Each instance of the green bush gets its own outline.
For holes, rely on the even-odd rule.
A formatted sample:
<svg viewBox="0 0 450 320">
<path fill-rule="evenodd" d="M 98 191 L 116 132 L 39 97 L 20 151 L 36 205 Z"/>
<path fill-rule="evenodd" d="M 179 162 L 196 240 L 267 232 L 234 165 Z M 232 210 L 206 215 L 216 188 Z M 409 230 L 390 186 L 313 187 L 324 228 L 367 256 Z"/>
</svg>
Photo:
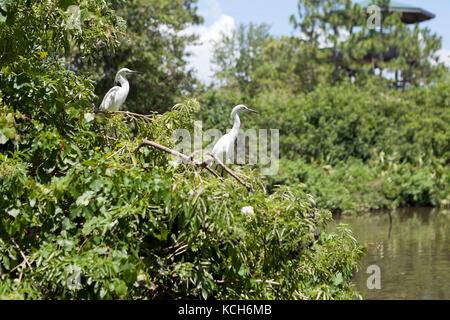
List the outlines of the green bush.
<svg viewBox="0 0 450 320">
<path fill-rule="evenodd" d="M 404 161 L 414 164 L 427 164 L 439 158 L 442 164 L 448 163 L 449 159 L 447 154 L 450 149 L 450 137 L 447 128 L 450 115 L 448 107 L 448 81 L 435 87 L 425 88 L 412 88 L 404 92 L 386 89 L 381 85 L 374 84 L 363 88 L 352 84 L 345 84 L 335 87 L 321 87 L 313 92 L 296 96 L 288 96 L 278 91 L 261 94 L 250 103 L 263 114 L 255 120 L 255 125 L 280 129 L 281 142 L 280 148 L 289 160 L 301 156 L 309 161 L 324 161 L 332 165 L 352 157 L 366 161 L 374 158 L 382 152 L 386 155 L 398 154 L 400 163 Z"/>
</svg>

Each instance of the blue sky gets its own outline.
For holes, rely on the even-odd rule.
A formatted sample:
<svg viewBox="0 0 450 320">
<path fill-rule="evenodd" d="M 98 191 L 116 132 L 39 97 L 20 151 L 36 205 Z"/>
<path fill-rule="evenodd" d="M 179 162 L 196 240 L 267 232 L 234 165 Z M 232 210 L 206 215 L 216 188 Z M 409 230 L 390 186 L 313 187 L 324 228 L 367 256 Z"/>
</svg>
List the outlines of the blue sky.
<svg viewBox="0 0 450 320">
<path fill-rule="evenodd" d="M 222 32 L 228 33 L 238 25 L 242 23 L 246 24 L 250 22 L 259 23 L 268 23 L 271 27 L 271 33 L 275 35 L 292 35 L 293 29 L 289 22 L 290 15 L 297 13 L 297 0 L 199 0 L 199 12 L 205 19 L 203 26 L 193 28 L 193 31 L 199 34 L 202 45 L 192 49 L 193 54 L 192 63 L 197 70 L 200 78 L 206 82 L 210 82 L 212 76 L 210 59 L 212 46 L 210 41 L 218 41 Z M 411 5 L 417 6 L 436 14 L 436 18 L 430 21 L 424 22 L 420 26 L 426 26 L 442 37 L 442 45 L 443 49 L 441 53 L 450 65 L 450 28 L 450 0 L 401 0 L 399 1 Z"/>
</svg>

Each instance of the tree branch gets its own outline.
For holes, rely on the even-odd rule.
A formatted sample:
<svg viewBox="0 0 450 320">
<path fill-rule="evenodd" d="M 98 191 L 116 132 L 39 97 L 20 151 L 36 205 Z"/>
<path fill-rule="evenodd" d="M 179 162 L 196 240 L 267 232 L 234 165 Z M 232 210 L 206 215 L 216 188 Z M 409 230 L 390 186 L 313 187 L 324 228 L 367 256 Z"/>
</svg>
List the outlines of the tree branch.
<svg viewBox="0 0 450 320">
<path fill-rule="evenodd" d="M 114 111 L 105 111 L 95 110 L 91 113 L 102 114 L 121 114 L 130 115 L 128 116 L 143 118 L 147 120 L 153 120 L 153 115 L 145 115 L 131 112 L 122 110 Z"/>
<path fill-rule="evenodd" d="M 263 283 L 273 285 L 282 285 L 278 282 L 274 281 L 274 279 L 269 280 L 265 280 L 257 279 L 258 280 L 253 280 L 258 283 Z M 213 282 L 219 283 L 217 284 L 232 283 L 238 283 L 243 281 L 241 280 L 216 280 Z"/>
<path fill-rule="evenodd" d="M 165 152 L 172 155 L 176 156 L 182 159 L 186 162 L 191 162 L 196 163 L 190 159 L 190 157 L 179 152 L 164 146 L 152 141 L 145 139 L 144 138 L 142 142 L 134 152 L 135 153 L 140 150 L 140 148 L 146 145 L 147 145 Z"/>
<path fill-rule="evenodd" d="M 198 152 L 195 152 L 189 156 L 188 156 L 177 151 L 169 148 L 144 138 L 142 142 L 134 152 L 135 153 L 140 150 L 140 148 L 147 145 L 165 152 L 172 155 L 180 158 L 186 163 L 192 163 L 195 167 L 199 167 L 204 168 L 217 178 L 223 181 L 216 172 L 207 165 L 206 161 L 198 162 L 194 160 L 194 155 Z M 248 185 L 241 179 L 230 169 L 221 161 L 211 153 L 208 153 L 215 161 L 221 167 L 249 191 L 252 191 L 251 187 Z"/>
<path fill-rule="evenodd" d="M 127 146 L 125 145 L 123 146 L 117 151 L 105 159 L 108 160 L 109 160 L 109 159 L 114 157 L 116 155 L 122 151 L 123 151 L 123 149 Z"/>
<path fill-rule="evenodd" d="M 250 186 L 249 186 L 243 181 L 230 169 L 219 159 L 213 154 L 212 153 L 208 153 L 208 155 L 210 155 L 219 166 L 220 166 L 229 174 L 234 178 L 241 184 L 245 187 L 246 187 L 248 191 L 252 191 Z M 206 165 L 206 163 L 204 162 L 202 163 Z"/>
<path fill-rule="evenodd" d="M 10 236 L 10 238 L 12 242 L 16 247 L 19 251 L 26 264 L 28 265 L 31 270 L 33 270 L 33 269 L 26 256 L 14 239 L 14 238 Z"/>
</svg>

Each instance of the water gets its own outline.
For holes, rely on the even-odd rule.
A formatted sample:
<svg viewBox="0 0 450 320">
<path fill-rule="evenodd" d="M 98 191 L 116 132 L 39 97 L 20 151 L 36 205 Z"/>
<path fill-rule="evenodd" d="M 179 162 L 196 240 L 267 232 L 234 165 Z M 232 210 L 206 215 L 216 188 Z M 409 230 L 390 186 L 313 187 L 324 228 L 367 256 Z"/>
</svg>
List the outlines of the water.
<svg viewBox="0 0 450 320">
<path fill-rule="evenodd" d="M 391 212 L 392 224 L 388 212 L 367 214 L 356 216 L 347 216 L 336 218 L 336 223 L 349 224 L 359 242 L 367 247 L 367 256 L 362 260 L 360 271 L 355 274 L 353 280 L 358 291 L 363 293 L 365 299 L 384 299 L 388 300 L 397 299 L 419 300 L 434 299 L 450 299 L 450 210 L 443 210 L 424 208 L 409 208 Z M 380 267 L 381 283 L 381 289 L 368 289 L 367 280 L 374 273 L 366 274 L 367 268 L 372 265 Z"/>
</svg>

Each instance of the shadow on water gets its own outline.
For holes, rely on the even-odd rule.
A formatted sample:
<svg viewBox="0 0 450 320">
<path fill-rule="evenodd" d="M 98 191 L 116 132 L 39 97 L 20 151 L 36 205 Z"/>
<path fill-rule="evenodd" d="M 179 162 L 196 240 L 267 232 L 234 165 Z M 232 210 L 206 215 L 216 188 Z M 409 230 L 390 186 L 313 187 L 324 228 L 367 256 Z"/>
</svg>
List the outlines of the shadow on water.
<svg viewBox="0 0 450 320">
<path fill-rule="evenodd" d="M 371 213 L 355 216 L 344 216 L 335 218 L 337 224 L 349 224 L 359 242 L 367 247 L 367 256 L 362 260 L 360 271 L 356 273 L 353 280 L 358 291 L 363 293 L 366 299 L 450 299 L 450 211 L 443 209 L 417 208 L 407 208 L 388 212 Z M 368 267 L 373 265 L 379 266 L 381 275 L 381 289 L 368 289 L 367 280 L 374 273 L 367 273 Z"/>
</svg>

